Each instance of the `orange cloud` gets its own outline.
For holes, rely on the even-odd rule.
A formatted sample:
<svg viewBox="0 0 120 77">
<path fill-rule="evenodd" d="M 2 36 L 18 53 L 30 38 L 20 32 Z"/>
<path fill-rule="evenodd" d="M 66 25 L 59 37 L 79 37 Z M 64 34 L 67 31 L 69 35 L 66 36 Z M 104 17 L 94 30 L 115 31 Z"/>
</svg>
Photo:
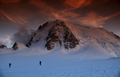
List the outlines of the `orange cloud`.
<svg viewBox="0 0 120 77">
<path fill-rule="evenodd" d="M 12 38 L 8 35 L 6 35 L 7 38 Z"/>
<path fill-rule="evenodd" d="M 67 4 L 73 7 L 74 8 L 78 8 L 82 6 L 82 4 L 86 1 L 84 0 L 66 0 L 66 4 Z"/>
<path fill-rule="evenodd" d="M 56 19 L 64 20 L 67 21 L 75 18 L 79 16 L 78 14 L 68 11 L 55 11 L 57 12 L 53 12 L 52 14 L 55 18 Z"/>
<path fill-rule="evenodd" d="M 68 11 L 56 11 L 58 12 L 53 12 L 52 15 L 57 19 L 59 19 L 67 21 L 73 21 L 81 23 L 88 26 L 98 27 L 101 28 L 105 26 L 103 26 L 105 23 L 105 21 L 111 18 L 120 14 L 120 12 L 113 14 L 109 16 L 105 16 L 105 17 L 98 14 L 92 11 L 92 12 L 86 14 L 86 16 L 82 17 L 81 18 L 80 14 L 78 14 Z"/>
<path fill-rule="evenodd" d="M 120 15 L 120 12 L 118 12 L 112 15 L 108 16 L 109 19 L 118 15 Z"/>
<path fill-rule="evenodd" d="M 54 8 L 50 8 L 52 7 L 48 5 L 44 2 L 40 0 L 31 0 L 30 3 L 31 4 L 32 4 L 38 7 L 38 9 L 39 7 L 41 11 L 44 10 L 52 10 Z"/>
<path fill-rule="evenodd" d="M 67 21 L 72 21 L 79 22 L 85 25 L 97 27 L 105 27 L 102 25 L 104 25 L 106 20 L 110 19 L 110 18 L 115 16 L 119 14 L 120 13 L 116 13 L 112 15 L 108 16 L 105 17 L 98 14 L 92 11 L 92 12 L 85 14 L 87 15 L 83 17 L 79 14 L 72 12 L 70 11 L 77 8 L 78 8 L 82 6 L 86 6 L 90 4 L 91 4 L 92 0 L 65 0 L 65 4 L 71 6 L 72 9 L 69 9 L 69 6 L 68 9 L 57 10 L 48 5 L 44 2 L 43 2 L 40 0 L 32 0 L 31 3 L 32 4 L 36 6 L 40 9 L 40 13 L 45 15 L 42 15 L 47 19 L 51 20 L 54 19 L 59 19 Z"/>
<path fill-rule="evenodd" d="M 74 21 L 80 21 L 82 24 L 87 25 L 93 26 L 96 27 L 103 27 L 103 26 L 105 23 L 105 21 L 111 18 L 120 14 L 120 12 L 113 14 L 109 16 L 104 17 L 99 15 L 96 13 L 92 11 L 92 12 L 86 14 L 86 16 L 82 17 L 79 18 Z"/>
<path fill-rule="evenodd" d="M 57 10 L 48 5 L 44 2 L 43 2 L 40 0 L 33 0 L 29 3 L 32 4 L 38 7 L 40 10 L 39 11 L 41 15 L 42 13 L 46 20 L 47 19 L 52 20 L 56 19 L 67 20 L 65 21 L 69 20 L 70 17 L 70 19 L 78 16 L 80 15 L 77 14 L 72 12 L 67 10 L 68 9 Z"/>
<path fill-rule="evenodd" d="M 71 6 L 72 9 L 74 9 L 78 8 L 82 6 L 86 6 L 90 4 L 92 0 L 66 0 L 65 3 L 65 5 Z"/>
<path fill-rule="evenodd" d="M 4 16 L 5 16 L 11 21 L 15 23 L 17 22 L 12 19 L 12 18 L 2 11 L 0 11 Z"/>
<path fill-rule="evenodd" d="M 10 13 L 11 12 L 7 13 L 8 12 L 5 13 L 4 11 L 0 10 L 0 14 L 1 13 L 6 17 L 12 22 L 22 24 L 27 23 L 26 19 L 25 21 L 24 18 L 25 17 L 23 17 L 18 14 L 12 13 L 14 12 Z"/>
<path fill-rule="evenodd" d="M 11 43 L 12 41 L 11 42 L 11 37 L 6 37 L 4 38 L 0 38 L 0 41 L 4 43 L 9 42 Z"/>
<path fill-rule="evenodd" d="M 52 17 L 52 15 L 51 17 L 52 13 L 56 11 L 56 10 L 52 8 L 52 7 L 48 5 L 44 2 L 43 2 L 40 0 L 31 0 L 30 3 L 30 4 L 34 5 L 38 8 L 40 13 L 38 14 L 41 14 L 44 18 L 45 19 L 51 19 Z"/>
<path fill-rule="evenodd" d="M 20 7 L 17 11 L 15 7 L 15 6 L 19 7 L 19 4 L 18 6 L 16 5 L 13 7 L 12 5 L 12 12 L 11 10 L 1 9 L 1 11 L 0 12 L 5 16 L 11 21 L 15 23 L 23 24 L 28 23 L 28 20 L 37 19 L 34 21 L 40 20 L 36 17 L 40 17 L 40 15 L 42 19 L 47 21 L 50 20 L 59 19 L 67 21 L 72 21 L 79 22 L 85 25 L 90 25 L 96 27 L 103 27 L 103 26 L 105 23 L 105 21 L 111 18 L 120 14 L 120 12 L 116 13 L 112 15 L 108 16 L 105 17 L 98 14 L 92 11 L 93 12 L 88 13 L 84 16 L 81 16 L 80 12 L 79 14 L 75 12 L 72 11 L 78 8 L 83 6 L 87 6 L 93 3 L 94 0 L 65 0 L 65 3 L 63 3 L 63 6 L 65 6 L 65 8 L 59 10 L 54 8 L 54 7 L 50 5 L 46 2 L 43 0 L 31 0 L 27 2 L 30 7 L 33 6 L 35 8 L 31 8 L 32 9 L 36 8 L 35 9 L 37 10 L 37 14 L 36 11 L 33 15 L 33 13 L 29 14 L 30 12 L 28 11 L 30 10 L 28 6 L 27 8 L 26 6 L 25 9 L 21 8 Z M 10 0 L 12 3 L 12 1 L 14 2 L 18 2 L 21 0 Z M 22 4 L 25 6 L 27 4 Z M 28 8 L 29 10 L 25 10 Z M 107 1 L 109 0 L 104 0 Z M 3 0 L 1 0 L 3 1 L 5 1 Z M 104 2 L 103 0 L 102 2 Z M 8 0 L 5 0 L 6 1 Z"/>
<path fill-rule="evenodd" d="M 94 12 L 91 12 L 87 14 L 86 15 L 85 17 L 81 17 L 80 20 L 81 23 L 85 25 L 90 25 L 96 27 L 104 27 L 102 25 L 106 23 L 103 21 L 107 21 L 105 20 L 109 19 L 109 17 L 105 17 L 101 16 Z"/>
<path fill-rule="evenodd" d="M 2 3 L 16 3 L 22 1 L 20 0 L 1 0 Z"/>
</svg>

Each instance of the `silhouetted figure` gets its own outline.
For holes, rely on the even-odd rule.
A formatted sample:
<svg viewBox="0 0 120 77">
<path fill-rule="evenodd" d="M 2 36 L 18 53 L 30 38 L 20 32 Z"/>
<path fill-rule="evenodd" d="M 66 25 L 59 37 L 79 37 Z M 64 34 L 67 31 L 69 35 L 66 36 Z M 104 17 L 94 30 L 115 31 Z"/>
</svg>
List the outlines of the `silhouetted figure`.
<svg viewBox="0 0 120 77">
<path fill-rule="evenodd" d="M 9 63 L 9 68 L 11 68 L 11 63 Z"/>
<path fill-rule="evenodd" d="M 40 63 L 40 67 L 42 62 L 40 61 L 39 65 Z"/>
</svg>

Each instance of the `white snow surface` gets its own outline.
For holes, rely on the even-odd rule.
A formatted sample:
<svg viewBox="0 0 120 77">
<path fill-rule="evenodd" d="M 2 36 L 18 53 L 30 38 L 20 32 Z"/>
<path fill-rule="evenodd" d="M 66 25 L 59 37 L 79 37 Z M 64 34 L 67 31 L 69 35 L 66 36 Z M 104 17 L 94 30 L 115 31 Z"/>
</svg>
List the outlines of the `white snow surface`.
<svg viewBox="0 0 120 77">
<path fill-rule="evenodd" d="M 4 54 L 0 54 L 0 77 L 120 77 L 120 58 L 102 59 L 84 59 L 77 57 L 65 54 L 63 55 L 59 55 L 59 56 L 54 54 L 54 53 L 47 55 L 49 54 L 39 55 L 23 55 L 21 52 L 26 52 L 24 51 L 13 53 Z M 42 65 L 40 67 L 39 61 L 42 61 Z M 11 68 L 9 68 L 9 63 L 11 63 Z M 29 51 L 25 51 L 27 52 Z"/>
<path fill-rule="evenodd" d="M 19 43 L 17 41 L 18 46 L 17 44 L 18 48 L 18 50 L 21 50 L 27 48 L 25 44 Z"/>
</svg>

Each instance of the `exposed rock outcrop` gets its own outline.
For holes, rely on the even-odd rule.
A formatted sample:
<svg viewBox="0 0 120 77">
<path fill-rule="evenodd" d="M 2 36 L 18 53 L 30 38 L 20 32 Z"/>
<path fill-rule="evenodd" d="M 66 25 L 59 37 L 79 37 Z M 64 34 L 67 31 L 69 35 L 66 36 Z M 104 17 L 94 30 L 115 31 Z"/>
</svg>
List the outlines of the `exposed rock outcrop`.
<svg viewBox="0 0 120 77">
<path fill-rule="evenodd" d="M 79 42 L 70 30 L 65 24 L 64 22 L 60 22 L 58 23 L 54 26 L 52 28 L 49 32 L 47 39 L 46 37 L 47 44 L 46 42 L 45 48 L 46 46 L 48 50 L 50 50 L 54 48 L 55 47 L 55 43 L 58 42 L 59 42 L 60 46 L 62 46 L 62 43 L 64 45 L 65 49 L 73 48 L 77 47 L 75 46 L 79 44 Z"/>
<path fill-rule="evenodd" d="M 16 50 L 14 51 L 18 50 L 18 44 L 19 43 L 15 42 L 12 48 L 14 49 L 12 50 Z"/>
<path fill-rule="evenodd" d="M 6 48 L 6 46 L 5 45 L 1 45 L 0 48 L 1 49 Z"/>
<path fill-rule="evenodd" d="M 75 48 L 79 43 L 79 42 L 72 32 L 70 30 L 65 24 L 64 21 L 57 20 L 53 22 L 51 26 L 51 23 L 49 26 L 49 22 L 47 22 L 41 26 L 41 24 L 38 29 L 33 35 L 31 38 L 31 39 L 26 46 L 28 47 L 32 45 L 32 43 L 39 42 L 39 41 L 41 38 L 41 34 L 39 33 L 44 32 L 46 31 L 44 31 L 47 27 L 48 31 L 48 35 L 47 33 L 45 37 L 46 39 L 47 44 L 46 42 L 45 47 L 49 50 L 55 49 L 54 48 L 56 43 L 60 43 L 59 44 L 61 47 L 62 45 L 66 48 L 64 49 Z M 49 27 L 50 26 L 52 27 Z"/>
<path fill-rule="evenodd" d="M 120 37 L 112 32 L 111 32 L 116 38 L 120 40 Z"/>
</svg>

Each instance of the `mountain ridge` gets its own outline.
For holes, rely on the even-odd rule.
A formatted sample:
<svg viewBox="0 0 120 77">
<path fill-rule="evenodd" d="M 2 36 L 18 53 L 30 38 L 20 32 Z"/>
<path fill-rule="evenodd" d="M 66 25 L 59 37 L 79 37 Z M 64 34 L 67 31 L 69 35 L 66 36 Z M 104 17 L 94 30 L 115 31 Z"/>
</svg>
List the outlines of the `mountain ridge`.
<svg viewBox="0 0 120 77">
<path fill-rule="evenodd" d="M 77 41 L 76 45 L 72 50 L 72 52 L 78 52 L 76 51 L 80 52 L 85 51 L 85 52 L 87 51 L 93 53 L 100 53 L 104 54 L 104 53 L 108 55 L 109 54 L 111 56 L 119 56 L 120 54 L 120 43 L 119 39 L 120 40 L 119 36 L 118 36 L 115 34 L 106 30 L 106 29 L 101 28 L 91 27 L 81 25 L 68 22 L 60 20 L 54 20 L 56 21 L 47 22 L 42 26 L 39 27 L 38 30 L 37 30 L 32 38 L 33 40 L 31 42 L 31 47 L 34 42 L 34 46 L 36 42 L 39 46 L 44 45 L 45 48 L 47 44 L 47 43 L 46 42 L 50 41 L 53 37 L 55 38 L 59 38 L 58 37 L 54 37 L 54 36 L 50 33 L 57 34 L 53 32 L 55 31 L 53 30 L 58 31 L 60 30 L 55 30 L 59 28 L 57 27 L 60 27 L 65 28 L 62 26 L 60 26 L 62 22 L 62 25 L 66 26 L 69 30 L 67 31 L 71 31 L 72 35 L 76 37 L 74 38 L 78 40 Z M 57 49 L 64 46 L 59 46 L 56 45 L 58 45 L 58 44 L 57 44 L 53 47 L 55 48 L 49 48 L 51 49 L 48 48 L 48 50 Z M 66 49 L 69 49 L 69 48 L 65 48 L 65 50 L 66 52 Z M 48 43 L 49 44 L 48 47 L 49 47 L 50 43 Z M 49 38 L 50 40 L 48 40 Z M 44 44 L 43 42 L 44 40 Z M 56 48 L 55 46 L 57 46 Z M 64 32 L 63 33 L 64 35 Z M 52 35 L 49 35 L 50 34 Z M 43 44 L 40 44 L 41 43 Z M 70 50 L 67 50 L 68 51 Z"/>
<path fill-rule="evenodd" d="M 72 23 L 60 20 L 54 20 L 56 21 L 51 21 L 47 22 L 44 24 L 39 26 L 39 27 L 34 33 L 31 37 L 31 40 L 28 42 L 27 47 L 30 47 L 26 50 L 29 51 L 27 54 L 32 53 L 41 54 L 45 54 L 49 53 L 53 54 L 50 52 L 61 54 L 71 54 L 86 57 L 90 57 L 88 58 L 95 57 L 120 57 L 120 37 L 115 34 L 112 32 L 105 30 L 107 29 L 100 28 L 90 27 L 82 25 Z"/>
<path fill-rule="evenodd" d="M 66 49 L 77 47 L 75 46 L 79 44 L 79 43 L 77 39 L 70 30 L 65 24 L 64 21 L 56 20 L 55 23 L 57 23 L 53 25 L 49 31 L 48 35 L 47 36 L 46 38 L 45 36 L 47 43 L 45 44 L 45 48 L 46 46 L 48 50 L 50 50 L 54 48 L 56 46 L 54 44 L 57 42 L 61 43 L 60 44 L 60 46 L 62 46 L 63 42 Z M 41 31 L 47 26 L 49 25 L 47 25 L 48 23 L 47 21 L 45 24 L 44 23 L 42 27 L 41 24 L 37 31 Z M 34 33 L 34 35 L 31 39 L 27 45 L 28 47 L 31 45 L 31 41 L 32 42 L 34 37 L 35 37 L 37 33 Z M 37 42 L 40 40 L 38 39 L 36 42 Z"/>
</svg>

